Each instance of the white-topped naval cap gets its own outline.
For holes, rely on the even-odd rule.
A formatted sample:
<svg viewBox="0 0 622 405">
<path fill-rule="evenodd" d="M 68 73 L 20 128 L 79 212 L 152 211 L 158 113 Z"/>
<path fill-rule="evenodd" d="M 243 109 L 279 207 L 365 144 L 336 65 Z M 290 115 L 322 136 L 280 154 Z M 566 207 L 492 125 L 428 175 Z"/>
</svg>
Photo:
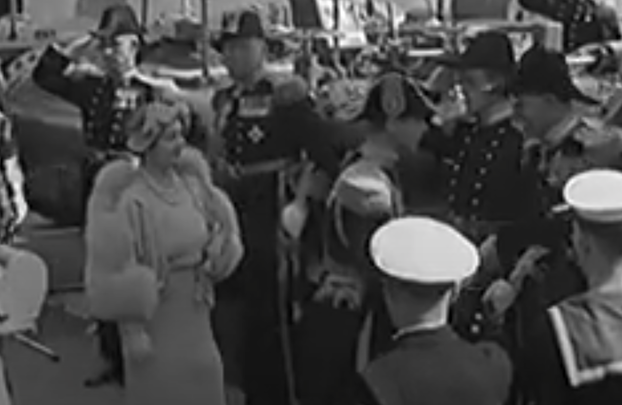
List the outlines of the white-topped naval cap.
<svg viewBox="0 0 622 405">
<path fill-rule="evenodd" d="M 566 184 L 564 188 L 564 198 L 567 205 L 580 217 L 588 221 L 602 223 L 611 223 L 622 222 L 622 172 L 616 170 L 606 169 L 595 169 L 580 173 L 571 178 Z"/>
<path fill-rule="evenodd" d="M 480 258 L 477 248 L 465 237 L 453 228 L 441 222 L 425 217 L 406 217 L 390 221 L 375 232 L 370 241 L 370 253 L 376 267 L 388 276 L 401 280 L 421 284 L 451 284 L 459 282 L 474 274 L 480 263 Z"/>
</svg>

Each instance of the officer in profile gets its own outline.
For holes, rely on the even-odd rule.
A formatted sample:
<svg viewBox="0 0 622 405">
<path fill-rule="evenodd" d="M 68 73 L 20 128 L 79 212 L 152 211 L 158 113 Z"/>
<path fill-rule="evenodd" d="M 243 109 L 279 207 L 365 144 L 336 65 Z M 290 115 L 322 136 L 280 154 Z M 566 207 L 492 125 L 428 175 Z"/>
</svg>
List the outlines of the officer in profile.
<svg viewBox="0 0 622 405">
<path fill-rule="evenodd" d="M 581 92 L 574 84 L 566 59 L 561 53 L 536 46 L 526 52 L 520 60 L 514 90 L 517 100 L 517 117 L 524 125 L 526 136 L 542 145 L 541 161 L 538 165 L 546 172 L 545 176 L 551 185 L 561 192 L 566 181 L 579 171 L 590 168 L 619 165 L 622 157 L 622 137 L 619 128 L 614 128 L 593 117 L 588 117 L 577 108 L 578 105 L 599 105 L 597 101 Z"/>
<path fill-rule="evenodd" d="M 594 169 L 577 175 L 570 179 L 564 188 L 564 199 L 573 221 L 573 250 L 582 273 L 587 281 L 588 286 L 586 291 L 572 296 L 550 307 L 532 330 L 532 335 L 527 341 L 519 370 L 531 401 L 537 405 L 585 405 L 589 404 L 610 405 L 622 403 L 622 244 L 622 172 L 608 169 Z"/>
<path fill-rule="evenodd" d="M 463 281 L 474 274 L 480 262 L 477 248 L 465 237 L 448 225 L 426 217 L 404 217 L 387 223 L 376 231 L 370 240 L 370 255 L 375 265 L 384 277 L 384 293 L 389 313 L 398 332 L 394 336 L 395 348 L 370 364 L 362 376 L 352 402 L 358 405 L 402 405 L 420 403 L 435 405 L 453 405 L 457 403 L 468 405 L 500 405 L 508 398 L 512 374 L 509 359 L 501 349 L 493 344 L 483 343 L 475 345 L 462 340 L 448 325 L 448 312 L 454 290 Z"/>
<path fill-rule="evenodd" d="M 502 235 L 495 247 L 500 256 L 515 258 L 517 265 L 504 278 L 497 280 L 487 293 L 487 303 L 497 315 L 507 310 L 516 301 L 515 312 L 520 317 L 518 334 L 522 335 L 530 330 L 533 320 L 549 306 L 583 290 L 585 286 L 584 278 L 568 253 L 570 231 L 567 222 L 550 215 L 554 207 L 562 202 L 562 191 L 568 179 L 580 172 L 594 168 L 619 167 L 622 162 L 622 134 L 619 128 L 612 127 L 594 117 L 587 117 L 578 106 L 598 105 L 597 101 L 582 93 L 574 84 L 565 56 L 558 52 L 535 46 L 527 51 L 520 60 L 513 88 L 516 98 L 516 117 L 523 125 L 527 141 L 522 165 L 538 179 L 539 190 L 534 196 L 535 214 L 515 224 Z M 538 261 L 545 270 L 528 275 L 530 267 L 517 264 Z"/>
</svg>

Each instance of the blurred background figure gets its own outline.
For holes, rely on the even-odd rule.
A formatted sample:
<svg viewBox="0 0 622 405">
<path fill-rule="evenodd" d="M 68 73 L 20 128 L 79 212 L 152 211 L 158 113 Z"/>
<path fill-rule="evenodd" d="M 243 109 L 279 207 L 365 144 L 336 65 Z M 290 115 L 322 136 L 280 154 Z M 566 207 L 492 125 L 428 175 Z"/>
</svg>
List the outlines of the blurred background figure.
<svg viewBox="0 0 622 405">
<path fill-rule="evenodd" d="M 562 23 L 564 39 L 564 51 L 569 53 L 587 44 L 621 39 L 620 26 L 620 11 L 601 0 L 519 0 L 519 4 L 529 11 L 538 14 L 555 21 Z"/>
</svg>

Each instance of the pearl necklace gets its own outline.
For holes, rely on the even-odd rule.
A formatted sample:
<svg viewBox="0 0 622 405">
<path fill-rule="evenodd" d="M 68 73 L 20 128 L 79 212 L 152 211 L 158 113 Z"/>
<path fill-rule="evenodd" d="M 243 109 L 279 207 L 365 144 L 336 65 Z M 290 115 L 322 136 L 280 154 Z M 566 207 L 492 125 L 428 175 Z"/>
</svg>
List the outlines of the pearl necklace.
<svg viewBox="0 0 622 405">
<path fill-rule="evenodd" d="M 145 170 L 142 170 L 142 174 L 146 184 L 157 197 L 166 203 L 173 206 L 181 204 L 183 201 L 183 193 L 182 193 L 180 180 L 177 175 L 173 174 L 172 177 L 172 186 L 164 186 L 161 181 L 156 180 L 154 177 Z"/>
</svg>

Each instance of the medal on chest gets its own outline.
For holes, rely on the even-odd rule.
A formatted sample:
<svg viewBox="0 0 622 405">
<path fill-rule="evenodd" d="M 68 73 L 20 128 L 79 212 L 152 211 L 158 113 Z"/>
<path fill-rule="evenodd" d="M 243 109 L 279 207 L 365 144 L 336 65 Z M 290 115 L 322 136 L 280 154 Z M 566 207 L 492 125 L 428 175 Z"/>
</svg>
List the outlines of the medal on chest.
<svg viewBox="0 0 622 405">
<path fill-rule="evenodd" d="M 271 108 L 271 96 L 245 96 L 240 99 L 240 103 L 238 112 L 238 116 L 242 118 L 256 118 L 263 117 L 267 116 L 270 112 Z"/>
<path fill-rule="evenodd" d="M 247 133 L 247 137 L 251 142 L 256 144 L 261 142 L 265 138 L 265 134 L 261 128 L 257 125 L 254 125 Z"/>
<path fill-rule="evenodd" d="M 140 93 L 137 89 L 129 88 L 119 88 L 115 90 L 113 107 L 116 109 L 123 110 L 133 110 L 137 108 L 139 100 Z"/>
</svg>

